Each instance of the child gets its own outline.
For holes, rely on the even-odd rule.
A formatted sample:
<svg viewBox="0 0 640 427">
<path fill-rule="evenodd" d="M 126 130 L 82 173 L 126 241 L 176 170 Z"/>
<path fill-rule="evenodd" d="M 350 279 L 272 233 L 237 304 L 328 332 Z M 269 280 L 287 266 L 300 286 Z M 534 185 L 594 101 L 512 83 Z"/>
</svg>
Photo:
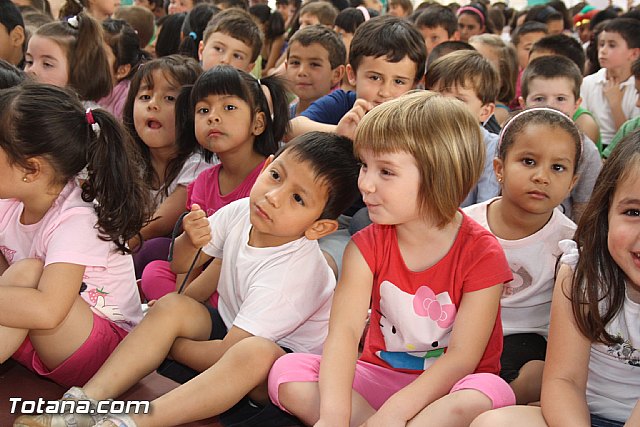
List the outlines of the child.
<svg viewBox="0 0 640 427">
<path fill-rule="evenodd" d="M 270 157 L 247 198 L 233 202 L 219 210 L 209 218 L 196 204 L 184 220 L 185 233 L 176 240 L 174 268 L 184 272 L 203 246 L 198 265 L 213 256 L 223 258 L 218 281 L 202 274 L 186 291 L 213 292 L 217 288 L 220 295 L 219 310 L 209 309 L 186 295 L 169 294 L 154 304 L 142 322 L 82 390 L 74 387 L 66 396 L 83 399 L 102 399 L 118 396 L 154 369 L 167 354 L 203 372 L 193 380 L 173 390 L 152 403 L 152 412 L 144 416 L 113 415 L 114 425 L 175 425 L 215 415 L 231 407 L 247 394 L 255 401 L 267 403 L 266 380 L 270 367 L 279 356 L 292 351 L 319 354 L 326 334 L 329 311 L 335 280 L 320 252 L 316 239 L 333 231 L 337 226 L 336 218 L 352 201 L 356 194 L 357 167 L 350 140 L 338 136 L 314 132 L 301 137 L 288 146 L 274 159 Z M 38 416 L 44 426 L 63 417 Z"/>
<path fill-rule="evenodd" d="M 547 35 L 547 29 L 546 25 L 535 21 L 530 21 L 515 29 L 511 35 L 511 42 L 517 51 L 518 63 L 520 72 L 526 67 L 529 61 L 529 56 L 532 46 L 539 40 Z"/>
<path fill-rule="evenodd" d="M 630 133 L 634 132 L 640 125 L 640 116 L 627 120 L 618 131 L 612 140 L 611 143 L 603 153 L 603 157 L 608 158 L 615 147 L 620 141 L 623 138 Z M 637 59 L 632 66 L 632 71 L 635 81 L 635 87 L 639 95 L 637 103 L 636 101 L 636 106 L 640 107 L 640 59 Z"/>
<path fill-rule="evenodd" d="M 139 39 L 134 29 L 123 20 L 106 19 L 102 24 L 104 32 L 105 41 L 108 47 L 107 55 L 112 73 L 112 80 L 113 88 L 111 92 L 108 96 L 98 100 L 98 104 L 114 115 L 118 119 L 122 120 L 122 115 L 125 102 L 127 98 L 131 82 L 131 79 L 141 64 L 150 59 L 150 55 L 145 51 L 140 48 Z"/>
<path fill-rule="evenodd" d="M 375 106 L 401 95 L 412 89 L 423 76 L 426 59 L 426 51 L 424 41 L 419 32 L 408 22 L 389 16 L 382 16 L 367 21 L 357 29 L 352 42 L 346 72 L 350 83 L 357 89 L 354 93 L 337 90 L 319 99 L 299 116 L 292 120 L 289 137 L 297 136 L 312 130 L 331 132 L 340 131 L 347 136 L 353 136 L 353 131 L 362 115 Z M 335 127 L 350 111 L 339 130 Z"/>
<path fill-rule="evenodd" d="M 486 58 L 491 62 L 498 71 L 500 82 L 499 90 L 495 105 L 494 115 L 499 125 L 502 127 L 509 117 L 510 111 L 508 104 L 515 98 L 515 90 L 518 71 L 517 55 L 514 48 L 510 45 L 504 42 L 501 37 L 495 34 L 482 34 L 473 36 L 469 39 L 469 43 Z"/>
<path fill-rule="evenodd" d="M 195 141 L 186 141 L 177 138 L 175 128 L 175 102 L 182 86 L 194 83 L 201 72 L 201 68 L 193 59 L 175 55 L 152 60 L 141 66 L 132 81 L 127 100 L 124 107 L 123 121 L 136 143 L 143 156 L 144 166 L 142 173 L 144 181 L 152 190 L 151 194 L 154 202 L 153 220 L 140 231 L 141 239 L 146 240 L 170 235 L 179 216 L 184 210 L 187 198 L 187 185 L 193 181 L 201 171 L 211 166 L 203 158 Z M 166 259 L 168 253 L 169 239 L 163 239 L 148 243 L 134 255 L 136 266 L 136 276 L 140 276 L 145 265 L 153 259 Z M 130 248 L 136 249 L 141 241 L 136 238 L 129 242 Z"/>
<path fill-rule="evenodd" d="M 415 25 L 422 35 L 426 44 L 427 54 L 430 54 L 437 45 L 446 41 L 455 41 L 460 39 L 460 33 L 458 30 L 458 24 L 456 16 L 450 8 L 440 5 L 434 4 L 419 14 L 415 22 Z"/>
<path fill-rule="evenodd" d="M 640 367 L 638 327 L 640 296 L 640 280 L 638 256 L 639 215 L 640 209 L 640 134 L 636 132 L 625 138 L 614 150 L 601 171 L 592 197 L 577 230 L 574 240 L 560 243 L 564 252 L 553 296 L 547 358 L 544 372 L 541 404 L 542 408 L 520 406 L 490 413 L 474 422 L 474 427 L 486 426 L 513 425 L 515 419 L 520 425 L 533 426 L 591 425 L 615 427 L 639 425 L 638 402 L 640 398 Z"/>
<path fill-rule="evenodd" d="M 579 70 L 572 61 L 565 57 L 555 55 L 542 57 L 532 60 L 522 75 L 522 91 L 523 95 L 520 99 L 521 108 L 549 106 L 558 110 L 570 117 L 574 116 L 575 111 L 581 100 L 579 96 L 582 77 Z M 578 180 L 572 191 L 562 203 L 563 213 L 577 223 L 589 200 L 598 174 L 602 166 L 602 162 L 597 147 L 589 138 L 585 136 L 582 155 L 583 159 L 577 170 Z"/>
<path fill-rule="evenodd" d="M 336 33 L 332 30 L 322 26 L 310 26 L 296 32 L 290 40 L 287 52 L 286 71 L 286 76 L 291 86 L 291 89 L 298 99 L 292 103 L 289 116 L 293 118 L 301 114 L 312 102 L 329 93 L 341 81 L 345 71 L 346 53 L 344 44 Z"/>
<path fill-rule="evenodd" d="M 603 149 L 608 145 L 618 129 L 628 119 L 640 115 L 640 108 L 636 107 L 637 92 L 635 88 L 635 80 L 631 71 L 631 64 L 640 57 L 640 22 L 630 18 L 616 18 L 607 23 L 598 38 L 598 58 L 602 69 L 595 74 L 585 77 L 581 90 L 584 107 L 594 115 L 600 125 Z"/>
<path fill-rule="evenodd" d="M 495 172 L 502 189 L 501 196 L 467 208 L 463 211 L 494 234 L 503 247 L 515 279 L 503 288 L 501 303 L 501 318 L 505 337 L 501 363 L 501 377 L 511 384 L 519 404 L 539 401 L 546 341 L 556 263 L 560 253 L 558 241 L 572 238 L 576 227 L 557 207 L 576 183 L 578 167 L 582 150 L 580 135 L 572 120 L 561 112 L 548 108 L 534 108 L 520 113 L 510 120 L 502 132 L 497 157 L 494 161 Z"/>
<path fill-rule="evenodd" d="M 348 60 L 350 52 L 350 46 L 357 28 L 370 18 L 369 16 L 365 16 L 361 8 L 354 8 L 350 7 L 341 11 L 336 17 L 333 29 L 341 38 L 346 50 L 345 61 Z M 340 87 L 345 91 L 354 91 L 355 89 L 349 82 L 346 72 L 345 71 Z"/>
<path fill-rule="evenodd" d="M 334 22 L 337 15 L 338 11 L 330 2 L 321 0 L 320 1 L 308 2 L 300 9 L 299 20 L 299 28 L 301 29 L 307 26 L 314 25 L 323 25 L 329 28 L 333 28 Z"/>
<path fill-rule="evenodd" d="M 20 68 L 24 68 L 24 46 L 26 42 L 25 26 L 23 19 L 17 6 L 10 0 L 0 0 L 0 58 Z"/>
<path fill-rule="evenodd" d="M 178 139 L 183 143 L 189 141 L 202 147 L 210 157 L 214 152 L 220 163 L 202 172 L 187 188 L 187 211 L 192 204 L 198 204 L 209 217 L 222 207 L 233 201 L 249 196 L 249 192 L 263 167 L 266 158 L 277 151 L 278 144 L 285 132 L 287 123 L 287 103 L 283 84 L 276 77 L 264 78 L 260 83 L 250 75 L 229 66 L 219 66 L 202 74 L 193 87 L 185 89 L 179 97 L 177 111 Z M 185 277 L 181 275 L 177 279 L 166 260 L 156 260 L 147 265 L 142 276 L 141 289 L 148 300 L 158 299 L 169 292 L 175 292 Z M 267 99 L 263 92 L 263 86 L 267 88 L 273 103 L 273 120 Z M 201 117 L 214 117 L 215 125 L 206 120 Z M 206 110 L 218 116 L 204 116 Z M 191 273 L 191 279 L 197 274 Z"/>
<path fill-rule="evenodd" d="M 262 62 L 261 66 L 262 72 L 262 76 L 266 76 L 270 75 L 276 65 L 277 60 L 285 50 L 285 21 L 282 15 L 276 11 L 271 11 L 270 7 L 266 4 L 258 4 L 250 7 L 249 12 L 259 22 L 264 37 L 264 41 L 261 52 Z"/>
<path fill-rule="evenodd" d="M 78 15 L 82 12 L 86 13 L 99 22 L 101 22 L 111 16 L 120 3 L 120 0 L 104 0 L 100 1 L 78 0 L 65 0 L 60 9 L 59 14 L 59 19 L 65 19 L 69 17 Z"/>
<path fill-rule="evenodd" d="M 227 64 L 246 72 L 251 72 L 262 48 L 262 35 L 256 23 L 247 12 L 236 8 L 231 8 L 215 15 L 205 29 L 203 39 L 199 45 L 198 55 L 204 69 L 207 70 L 221 64 Z"/>
<path fill-rule="evenodd" d="M 206 3 L 201 3 L 193 8 L 186 16 L 182 30 L 181 41 L 177 52 L 182 55 L 191 57 L 197 60 L 200 57 L 198 53 L 200 44 L 204 36 L 204 33 L 212 17 L 220 11 L 216 7 Z"/>
<path fill-rule="evenodd" d="M 479 124 L 485 122 L 493 113 L 495 106 L 494 102 L 498 92 L 499 79 L 495 68 L 476 51 L 460 50 L 443 56 L 430 65 L 426 77 L 426 88 L 439 92 L 446 96 L 455 97 L 465 103 Z M 464 200 L 460 206 L 464 207 L 490 199 L 499 194 L 499 186 L 493 171 L 493 159 L 495 155 L 498 141 L 498 136 L 481 127 L 482 136 L 485 147 L 485 161 L 483 171 L 477 183 Z"/>
<path fill-rule="evenodd" d="M 487 11 L 485 6 L 481 3 L 477 2 L 462 7 L 457 10 L 458 22 L 458 26 L 460 34 L 460 40 L 467 42 L 471 36 L 472 36 L 484 33 L 493 33 L 493 26 L 491 22 L 487 17 Z"/>
<path fill-rule="evenodd" d="M 25 70 L 36 81 L 53 85 L 72 88 L 85 103 L 85 107 L 97 107 L 96 101 L 108 95 L 112 89 L 112 79 L 101 27 L 96 21 L 85 14 L 81 13 L 64 21 L 51 22 L 40 27 L 30 39 L 28 45 L 25 57 Z"/>
<path fill-rule="evenodd" d="M 0 287 L 0 321 L 1 363 L 11 357 L 38 374 L 66 386 L 83 384 L 91 377 L 121 340 L 142 318 L 131 258 L 125 242 L 136 234 L 148 218 L 149 199 L 136 172 L 139 166 L 134 146 L 116 120 L 103 110 L 85 110 L 72 93 L 49 85 L 28 84 L 0 91 L 0 116 L 2 120 L 0 140 L 0 158 L 4 184 L 0 190 L 0 245 L 2 249 Z M 87 165 L 89 172 L 87 180 L 80 186 L 75 177 Z M 34 110 L 41 114 L 36 127 L 33 118 Z"/>
<path fill-rule="evenodd" d="M 501 248 L 493 236 L 457 209 L 480 175 L 484 161 L 484 148 L 476 120 L 460 102 L 422 91 L 401 97 L 374 109 L 363 118 L 356 132 L 355 150 L 362 163 L 358 184 L 373 224 L 353 236 L 344 256 L 344 269 L 333 301 L 329 334 L 322 355 L 287 355 L 274 364 L 269 377 L 269 392 L 273 402 L 295 415 L 308 425 L 404 425 L 411 420 L 419 426 L 430 418 L 469 423 L 480 412 L 512 402 L 514 396 L 507 384 L 497 376 L 502 342 L 499 314 L 499 301 L 502 284 L 512 278 Z M 361 358 L 356 362 L 358 345 L 371 302 L 371 319 Z"/>
<path fill-rule="evenodd" d="M 387 4 L 387 14 L 393 16 L 400 18 L 408 18 L 413 12 L 413 3 L 409 0 L 389 0 Z"/>
</svg>

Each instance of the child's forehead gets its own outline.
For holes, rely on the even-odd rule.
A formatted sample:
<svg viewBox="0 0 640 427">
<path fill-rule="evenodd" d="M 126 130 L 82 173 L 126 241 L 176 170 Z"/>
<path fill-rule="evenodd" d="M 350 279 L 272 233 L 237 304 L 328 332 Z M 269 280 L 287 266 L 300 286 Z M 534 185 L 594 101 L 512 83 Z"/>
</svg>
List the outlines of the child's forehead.
<svg viewBox="0 0 640 427">
<path fill-rule="evenodd" d="M 624 44 L 626 47 L 627 45 L 626 41 L 620 33 L 612 31 L 602 31 L 600 35 L 598 37 L 600 41 L 608 40 L 611 41 L 617 41 L 621 43 L 625 43 Z"/>
<path fill-rule="evenodd" d="M 560 89 L 565 90 L 568 92 L 573 93 L 574 85 L 573 79 L 568 76 L 557 76 L 551 77 L 539 76 L 535 76 L 531 78 L 530 86 L 535 84 L 538 91 L 553 92 L 560 88 Z"/>
<path fill-rule="evenodd" d="M 323 59 L 329 59 L 329 51 L 321 43 L 313 41 L 307 45 L 303 45 L 300 41 L 295 40 L 290 44 L 289 49 L 289 56 L 293 55 L 301 57 L 309 57 Z"/>
<path fill-rule="evenodd" d="M 210 35 L 206 43 L 214 42 L 232 42 L 241 44 L 247 51 L 251 52 L 253 47 L 244 40 L 237 38 L 237 36 L 227 31 L 222 30 L 218 30 L 210 34 Z"/>
<path fill-rule="evenodd" d="M 393 68 L 393 73 L 396 75 L 405 75 L 408 77 L 413 78 L 417 70 L 417 65 L 407 54 L 403 58 L 396 62 L 391 61 L 388 55 L 383 55 L 381 56 L 363 56 L 358 66 L 358 70 L 362 69 L 366 71 L 383 71 L 382 66 L 385 70 L 390 64 Z"/>
</svg>

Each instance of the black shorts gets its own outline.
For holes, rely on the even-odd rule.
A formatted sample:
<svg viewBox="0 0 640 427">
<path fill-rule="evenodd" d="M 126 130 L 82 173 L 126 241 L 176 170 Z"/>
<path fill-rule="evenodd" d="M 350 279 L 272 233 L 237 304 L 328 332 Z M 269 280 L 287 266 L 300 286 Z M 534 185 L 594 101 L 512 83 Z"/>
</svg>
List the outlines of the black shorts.
<svg viewBox="0 0 640 427">
<path fill-rule="evenodd" d="M 509 383 L 518 377 L 520 369 L 528 362 L 534 360 L 545 360 L 547 342 L 545 338 L 538 334 L 532 333 L 525 333 L 521 334 L 516 334 L 505 336 L 503 340 L 503 351 L 501 357 L 501 366 L 500 377 Z"/>
</svg>

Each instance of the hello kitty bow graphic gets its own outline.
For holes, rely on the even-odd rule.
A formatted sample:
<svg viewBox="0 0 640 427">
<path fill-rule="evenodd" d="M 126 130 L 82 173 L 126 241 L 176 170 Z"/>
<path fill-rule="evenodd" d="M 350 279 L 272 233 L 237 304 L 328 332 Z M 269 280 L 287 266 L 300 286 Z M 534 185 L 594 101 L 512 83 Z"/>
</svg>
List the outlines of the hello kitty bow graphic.
<svg viewBox="0 0 640 427">
<path fill-rule="evenodd" d="M 380 316 L 379 325 L 384 341 L 384 349 L 376 352 L 377 356 L 395 368 L 418 370 L 426 369 L 445 352 L 449 341 L 449 337 L 456 314 L 456 309 L 447 291 L 436 295 L 429 286 L 421 286 L 414 294 L 408 293 L 388 281 L 383 281 L 380 286 Z"/>
<path fill-rule="evenodd" d="M 441 304 L 437 299 L 432 289 L 426 286 L 422 286 L 418 290 L 415 295 L 413 302 L 414 311 L 419 315 L 425 317 L 430 318 L 436 322 L 439 327 L 444 329 L 448 327 L 452 324 L 455 317 L 456 309 L 453 304 Z"/>
</svg>

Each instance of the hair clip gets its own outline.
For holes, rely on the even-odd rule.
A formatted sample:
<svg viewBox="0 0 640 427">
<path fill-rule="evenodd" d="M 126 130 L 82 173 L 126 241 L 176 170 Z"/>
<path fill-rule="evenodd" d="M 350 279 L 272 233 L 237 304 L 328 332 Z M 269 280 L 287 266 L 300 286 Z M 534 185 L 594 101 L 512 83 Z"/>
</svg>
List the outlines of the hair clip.
<svg viewBox="0 0 640 427">
<path fill-rule="evenodd" d="M 93 116 L 91 108 L 87 108 L 85 115 L 86 120 L 87 122 L 90 126 L 96 137 L 100 137 L 101 130 L 100 126 L 95 120 Z"/>
<path fill-rule="evenodd" d="M 79 25 L 79 21 L 77 16 L 72 16 L 67 19 L 67 24 L 74 29 L 78 29 Z"/>
<path fill-rule="evenodd" d="M 196 39 L 197 41 L 197 35 L 196 33 L 192 31 L 193 32 L 191 32 L 187 35 L 195 41 Z"/>
</svg>

